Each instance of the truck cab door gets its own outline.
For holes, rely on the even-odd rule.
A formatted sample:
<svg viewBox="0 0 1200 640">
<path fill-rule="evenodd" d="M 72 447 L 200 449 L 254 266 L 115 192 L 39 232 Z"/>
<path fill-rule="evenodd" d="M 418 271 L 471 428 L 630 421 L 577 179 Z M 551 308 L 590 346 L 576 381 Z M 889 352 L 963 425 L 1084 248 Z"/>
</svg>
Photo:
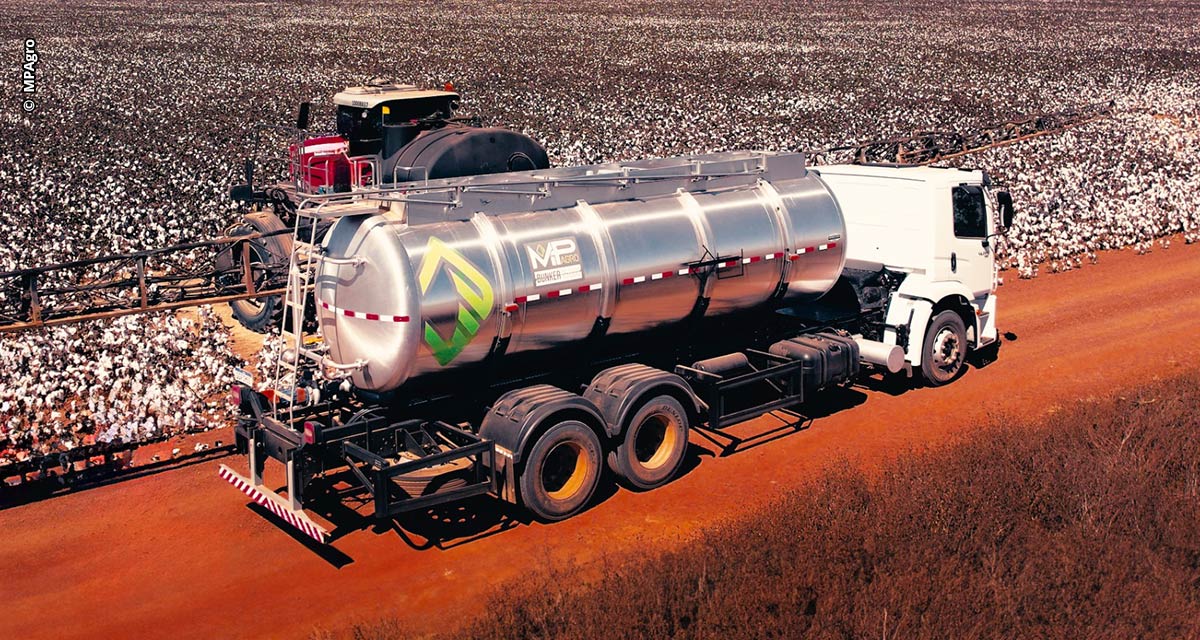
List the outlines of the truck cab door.
<svg viewBox="0 0 1200 640">
<path fill-rule="evenodd" d="M 950 278 L 963 283 L 978 300 L 992 291 L 994 283 L 994 266 L 993 247 L 984 245 L 991 226 L 983 187 L 976 185 L 958 185 L 951 189 L 951 208 L 953 237 L 950 242 Z"/>
</svg>

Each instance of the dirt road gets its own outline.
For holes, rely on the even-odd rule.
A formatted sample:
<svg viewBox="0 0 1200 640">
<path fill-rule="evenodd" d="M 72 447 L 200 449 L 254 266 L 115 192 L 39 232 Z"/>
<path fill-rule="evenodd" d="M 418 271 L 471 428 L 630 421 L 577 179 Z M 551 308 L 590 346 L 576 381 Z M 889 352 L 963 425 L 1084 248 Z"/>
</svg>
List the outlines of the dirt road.
<svg viewBox="0 0 1200 640">
<path fill-rule="evenodd" d="M 974 418 L 994 409 L 1021 415 L 1039 415 L 1059 405 L 1195 366 L 1200 354 L 1200 245 L 1176 245 L 1143 257 L 1129 251 L 1105 254 L 1097 267 L 1003 286 L 1000 306 L 1001 330 L 1011 332 L 998 361 L 942 389 L 918 389 L 895 395 L 883 390 L 856 389 L 837 397 L 836 410 L 797 430 L 770 415 L 733 429 L 741 438 L 759 435 L 722 458 L 718 446 L 694 436 L 697 453 L 680 479 L 653 492 L 608 491 L 587 513 L 554 526 L 513 521 L 512 513 L 485 501 L 440 514 L 446 521 L 436 526 L 426 517 L 406 523 L 408 532 L 356 530 L 336 540 L 333 551 L 320 554 L 251 507 L 238 492 L 218 478 L 214 461 L 0 512 L 0 638 L 121 637 L 305 637 L 316 627 L 330 628 L 385 615 L 397 616 L 414 631 L 442 630 L 481 610 L 485 593 L 531 566 L 570 559 L 586 564 L 685 542 L 695 528 L 754 509 L 756 504 L 799 484 L 841 455 L 871 466 L 910 447 L 959 437 Z M 451 539 L 435 544 L 420 535 L 438 531 Z"/>
</svg>

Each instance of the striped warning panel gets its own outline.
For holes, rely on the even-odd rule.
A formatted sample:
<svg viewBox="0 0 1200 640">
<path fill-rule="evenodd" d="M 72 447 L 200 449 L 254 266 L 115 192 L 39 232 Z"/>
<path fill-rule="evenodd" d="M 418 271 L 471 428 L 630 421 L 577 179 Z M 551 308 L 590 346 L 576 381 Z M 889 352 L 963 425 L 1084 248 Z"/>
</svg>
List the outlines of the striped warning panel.
<svg viewBox="0 0 1200 640">
<path fill-rule="evenodd" d="M 400 323 L 409 322 L 411 317 L 404 315 L 386 315 L 349 310 L 339 308 L 327 302 L 318 300 L 318 304 L 323 308 L 337 315 L 375 321 Z"/>
<path fill-rule="evenodd" d="M 258 489 L 246 479 L 222 463 L 219 470 L 219 476 L 237 488 L 256 503 L 264 507 L 311 538 L 322 544 L 326 543 L 328 534 L 324 529 L 314 523 L 305 516 L 301 515 L 282 505 L 277 501 Z"/>
</svg>

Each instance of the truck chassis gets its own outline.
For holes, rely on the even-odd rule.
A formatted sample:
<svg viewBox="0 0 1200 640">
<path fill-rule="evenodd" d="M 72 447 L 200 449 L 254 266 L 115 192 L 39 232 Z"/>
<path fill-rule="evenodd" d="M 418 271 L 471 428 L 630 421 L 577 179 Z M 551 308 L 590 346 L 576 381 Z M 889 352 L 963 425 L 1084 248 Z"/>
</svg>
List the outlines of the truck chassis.
<svg viewBox="0 0 1200 640">
<path fill-rule="evenodd" d="M 393 421 L 387 407 L 344 398 L 293 408 L 293 412 L 273 411 L 268 396 L 245 386 L 234 386 L 232 399 L 243 413 L 236 424 L 237 450 L 247 456 L 249 468 L 247 477 L 222 464 L 219 475 L 284 521 L 319 543 L 329 543 L 333 533 L 306 513 L 304 496 L 313 480 L 347 472 L 358 490 L 371 498 L 373 518 L 381 524 L 409 512 L 485 494 L 519 505 L 522 439 L 511 429 L 501 432 L 502 438 L 487 438 L 487 425 L 502 422 L 503 414 L 506 398 L 546 388 L 557 392 L 551 401 L 539 404 L 538 416 L 519 415 L 521 430 L 533 434 L 556 420 L 577 416 L 580 408 L 602 419 L 604 431 L 619 437 L 635 407 L 666 390 L 688 401 L 687 432 L 699 428 L 720 433 L 722 429 L 762 414 L 801 405 L 821 388 L 850 384 L 859 376 L 859 357 L 854 341 L 823 327 L 798 334 L 814 336 L 841 355 L 835 367 L 814 368 L 815 361 L 752 348 L 678 366 L 673 373 L 633 362 L 600 371 L 580 396 L 545 384 L 514 388 L 495 402 L 479 427 L 466 423 L 455 425 L 439 420 L 406 419 Z M 286 488 L 279 494 L 262 482 L 266 459 L 274 459 L 286 468 Z M 455 481 L 438 486 L 447 476 Z"/>
</svg>

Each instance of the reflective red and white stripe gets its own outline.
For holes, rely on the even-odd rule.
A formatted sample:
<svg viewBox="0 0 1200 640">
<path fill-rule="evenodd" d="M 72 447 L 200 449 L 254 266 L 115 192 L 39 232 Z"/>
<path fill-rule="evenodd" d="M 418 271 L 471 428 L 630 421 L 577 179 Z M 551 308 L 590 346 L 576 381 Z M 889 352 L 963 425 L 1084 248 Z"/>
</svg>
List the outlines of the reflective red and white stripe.
<svg viewBox="0 0 1200 640">
<path fill-rule="evenodd" d="M 323 308 L 337 315 L 375 321 L 401 323 L 410 321 L 410 317 L 406 315 L 385 315 L 373 313 L 362 312 L 339 308 L 327 302 L 318 300 L 318 304 Z"/>
<path fill-rule="evenodd" d="M 516 311 L 520 304 L 546 299 L 558 298 L 572 295 L 576 293 L 586 293 L 599 290 L 603 287 L 601 283 L 592 283 L 594 284 L 583 285 L 575 287 L 549 291 L 542 294 L 533 294 L 516 297 L 513 302 L 505 305 L 504 310 L 508 312 Z"/>
<path fill-rule="evenodd" d="M 740 260 L 744 264 L 749 264 L 778 259 L 784 256 L 784 252 L 777 252 L 775 253 L 767 254 L 763 256 L 757 256 L 745 257 Z"/>
<path fill-rule="evenodd" d="M 795 260 L 807 253 L 827 250 L 838 247 L 836 241 L 811 247 L 800 248 L 790 255 L 784 252 L 775 252 L 759 256 L 752 256 L 726 260 L 714 264 L 719 268 L 728 268 L 743 264 L 750 264 L 779 259 Z M 600 290 L 602 285 L 598 283 L 569 289 L 564 289 L 543 293 L 517 297 L 513 302 L 505 305 L 504 310 L 509 313 L 519 309 L 519 305 L 544 299 L 562 297 L 577 293 Z M 623 278 L 620 283 L 622 287 L 680 276 L 685 276 L 696 272 L 700 269 L 686 267 L 675 270 L 658 272 Z"/>
<path fill-rule="evenodd" d="M 620 284 L 627 286 L 671 277 L 688 275 L 696 272 L 700 269 L 685 267 L 677 270 L 658 272 L 645 275 L 624 278 Z M 784 258 L 785 252 L 776 252 L 760 256 L 752 256 L 722 261 L 714 264 L 719 268 L 728 268 L 743 264 L 749 264 Z"/>
<path fill-rule="evenodd" d="M 799 257 L 807 253 L 830 250 L 837 247 L 837 242 L 829 242 L 829 243 L 797 249 L 794 253 L 788 256 L 788 259 L 793 261 L 799 259 Z"/>
<path fill-rule="evenodd" d="M 677 275 L 688 275 L 692 271 L 688 268 L 685 268 L 677 270 L 660 272 L 644 275 L 624 278 L 621 282 L 621 286 L 626 286 L 673 277 Z"/>
<path fill-rule="evenodd" d="M 297 515 L 270 498 L 225 465 L 221 465 L 218 475 L 240 490 L 256 503 L 266 508 L 313 539 L 323 544 L 326 542 L 327 533 L 310 521 Z"/>
</svg>

